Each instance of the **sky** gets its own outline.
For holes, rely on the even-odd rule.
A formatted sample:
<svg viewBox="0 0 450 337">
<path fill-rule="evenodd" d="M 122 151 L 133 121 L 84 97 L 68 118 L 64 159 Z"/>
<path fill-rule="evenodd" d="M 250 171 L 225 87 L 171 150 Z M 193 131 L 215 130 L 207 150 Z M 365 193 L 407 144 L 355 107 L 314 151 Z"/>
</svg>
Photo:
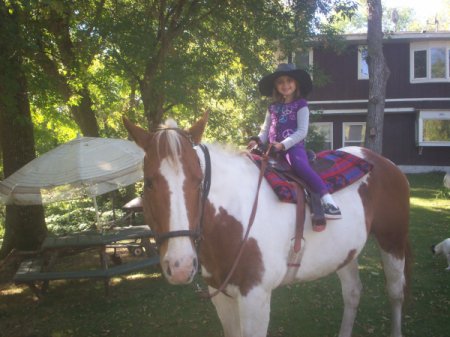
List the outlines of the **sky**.
<svg viewBox="0 0 450 337">
<path fill-rule="evenodd" d="M 436 13 L 441 14 L 444 7 L 444 0 L 382 0 L 382 5 L 391 8 L 413 8 L 418 19 L 422 20 L 426 20 L 427 18 L 434 17 Z"/>
</svg>

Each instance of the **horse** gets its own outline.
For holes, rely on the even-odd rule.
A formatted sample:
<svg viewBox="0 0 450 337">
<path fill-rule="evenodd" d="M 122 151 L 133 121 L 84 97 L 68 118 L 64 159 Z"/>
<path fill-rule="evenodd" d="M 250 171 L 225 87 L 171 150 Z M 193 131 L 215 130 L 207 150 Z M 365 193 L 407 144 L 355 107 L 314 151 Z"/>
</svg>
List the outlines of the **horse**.
<svg viewBox="0 0 450 337">
<path fill-rule="evenodd" d="M 272 290 L 286 283 L 285 275 L 292 271 L 289 261 L 296 229 L 296 208 L 294 204 L 280 202 L 266 181 L 258 181 L 259 169 L 244 152 L 219 144 L 202 144 L 201 140 L 208 118 L 206 112 L 187 130 L 180 129 L 172 119 L 166 127 L 150 132 L 134 124 L 124 117 L 125 126 L 134 141 L 145 151 L 143 199 L 144 216 L 155 235 L 160 254 L 160 263 L 164 277 L 172 284 L 189 284 L 200 267 L 226 337 L 259 337 L 267 335 Z M 342 149 L 363 158 L 374 166 L 372 170 L 350 186 L 334 193 L 334 198 L 343 213 L 342 219 L 334 220 L 320 233 L 312 229 L 310 209 L 307 205 L 300 261 L 288 283 L 311 281 L 336 272 L 341 283 L 344 308 L 338 337 L 351 337 L 362 288 L 358 270 L 357 258 L 371 234 L 375 237 L 380 250 L 392 312 L 391 337 L 401 337 L 402 306 L 408 285 L 409 246 L 408 235 L 409 211 L 409 184 L 404 174 L 389 160 L 365 148 L 351 147 Z M 260 186 L 251 231 L 248 230 L 259 182 Z"/>
</svg>

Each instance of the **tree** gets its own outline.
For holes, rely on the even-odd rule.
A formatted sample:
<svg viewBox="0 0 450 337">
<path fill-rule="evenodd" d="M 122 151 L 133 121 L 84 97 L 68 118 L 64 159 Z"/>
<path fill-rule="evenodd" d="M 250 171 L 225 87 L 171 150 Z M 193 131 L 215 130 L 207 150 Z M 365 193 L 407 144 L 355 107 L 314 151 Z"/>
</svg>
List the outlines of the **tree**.
<svg viewBox="0 0 450 337">
<path fill-rule="evenodd" d="M 368 30 L 367 34 L 368 48 L 369 82 L 369 89 L 368 108 L 367 123 L 365 139 L 365 146 L 381 154 L 382 150 L 384 114 L 386 87 L 390 72 L 385 60 L 383 52 L 382 14 L 381 0 L 367 0 L 368 10 Z"/>
<path fill-rule="evenodd" d="M 99 136 L 99 129 L 93 105 L 93 101 L 90 86 L 93 79 L 88 70 L 97 55 L 102 49 L 101 40 L 96 32 L 98 23 L 101 17 L 105 0 L 93 1 L 89 0 L 71 1 L 52 0 L 48 1 L 33 0 L 22 2 L 22 20 L 27 27 L 32 39 L 29 44 L 28 56 L 34 60 L 37 66 L 41 68 L 46 77 L 51 81 L 54 89 L 69 107 L 73 118 L 84 136 Z"/>
<path fill-rule="evenodd" d="M 273 49 L 279 13 L 283 11 L 283 7 L 278 2 L 242 1 L 227 2 L 216 0 L 201 1 L 197 0 L 185 0 L 183 1 L 136 1 L 131 4 L 126 1 L 117 1 L 108 6 L 109 15 L 112 19 L 102 30 L 102 34 L 108 43 L 108 53 L 113 64 L 131 79 L 138 84 L 143 104 L 144 114 L 150 128 L 157 126 L 168 110 L 174 111 L 181 106 L 194 106 L 207 95 L 221 95 L 223 92 L 211 91 L 226 89 L 215 79 L 227 80 L 226 72 L 237 70 L 236 64 L 240 64 L 243 71 L 250 75 L 257 69 L 261 70 L 264 49 Z"/>
<path fill-rule="evenodd" d="M 13 6 L 7 6 L 3 0 L 0 4 L 0 55 L 0 143 L 3 156 L 3 166 L 5 178 L 10 175 L 35 157 L 33 126 L 30 113 L 30 106 L 28 98 L 22 46 L 22 35 L 20 27 L 17 8 Z M 23 250 L 37 249 L 46 235 L 46 228 L 44 220 L 43 206 L 30 206 L 24 207 L 11 205 L 6 207 L 5 235 L 0 253 L 0 257 L 5 257 L 14 247 Z"/>
<path fill-rule="evenodd" d="M 2 3 L 6 13 L 12 12 L 20 29 L 12 39 L 15 45 L 9 49 L 19 51 L 16 68 L 4 62 L 18 76 L 22 76 L 22 93 L 27 93 L 28 115 L 24 120 L 33 120 L 37 152 L 42 153 L 71 138 L 80 130 L 85 135 L 126 136 L 120 120 L 122 115 L 129 114 L 143 124 L 154 127 L 170 114 L 180 122 L 180 126 L 189 124 L 204 107 L 212 112 L 206 136 L 221 141 L 241 144 L 260 124 L 265 105 L 259 98 L 256 83 L 263 75 L 272 70 L 276 61 L 274 55 L 278 48 L 283 48 L 286 56 L 293 46 L 278 40 L 284 35 L 291 37 L 296 33 L 305 38 L 320 31 L 313 21 L 315 11 L 330 12 L 335 4 L 352 2 L 350 0 L 290 1 L 290 6 L 283 1 L 238 0 L 234 1 L 204 0 L 9 0 Z M 2 137 L 8 133 L 0 135 L 5 176 L 21 166 L 8 167 L 6 150 L 22 154 L 20 144 L 12 144 Z M 26 134 L 32 125 L 28 123 L 2 124 L 16 135 Z M 11 101 L 17 95 L 10 89 L 4 96 Z M 20 217 L 15 217 L 11 227 L 20 226 Z M 33 234 L 35 242 L 42 236 Z"/>
</svg>

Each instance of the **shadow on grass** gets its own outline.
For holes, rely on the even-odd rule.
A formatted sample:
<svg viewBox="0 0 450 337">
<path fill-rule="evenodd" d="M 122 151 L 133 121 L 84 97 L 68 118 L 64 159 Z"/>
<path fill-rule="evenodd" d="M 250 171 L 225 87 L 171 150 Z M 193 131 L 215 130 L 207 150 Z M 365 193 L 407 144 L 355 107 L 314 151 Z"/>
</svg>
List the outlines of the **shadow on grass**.
<svg viewBox="0 0 450 337">
<path fill-rule="evenodd" d="M 105 297 L 103 282 L 89 281 L 68 281 L 52 282 L 48 293 L 42 301 L 35 300 L 28 289 L 24 288 L 24 292 L 10 295 L 3 293 L 0 300 L 0 336 L 50 336 L 58 337 L 81 336 L 203 336 L 219 337 L 221 329 L 211 302 L 200 299 L 193 286 L 171 286 L 159 275 L 145 273 L 134 279 L 124 277 L 114 278 L 110 287 L 110 296 Z"/>
</svg>

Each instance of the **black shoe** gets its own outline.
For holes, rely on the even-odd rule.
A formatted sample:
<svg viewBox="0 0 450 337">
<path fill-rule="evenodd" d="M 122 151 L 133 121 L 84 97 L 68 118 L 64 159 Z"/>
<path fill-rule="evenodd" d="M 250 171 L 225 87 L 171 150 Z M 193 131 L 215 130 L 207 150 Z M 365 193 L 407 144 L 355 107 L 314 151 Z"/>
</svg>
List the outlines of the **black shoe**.
<svg viewBox="0 0 450 337">
<path fill-rule="evenodd" d="M 323 208 L 326 220 L 327 219 L 341 219 L 342 217 L 341 212 L 339 208 L 331 204 L 327 204 L 329 203 L 323 205 Z"/>
</svg>

